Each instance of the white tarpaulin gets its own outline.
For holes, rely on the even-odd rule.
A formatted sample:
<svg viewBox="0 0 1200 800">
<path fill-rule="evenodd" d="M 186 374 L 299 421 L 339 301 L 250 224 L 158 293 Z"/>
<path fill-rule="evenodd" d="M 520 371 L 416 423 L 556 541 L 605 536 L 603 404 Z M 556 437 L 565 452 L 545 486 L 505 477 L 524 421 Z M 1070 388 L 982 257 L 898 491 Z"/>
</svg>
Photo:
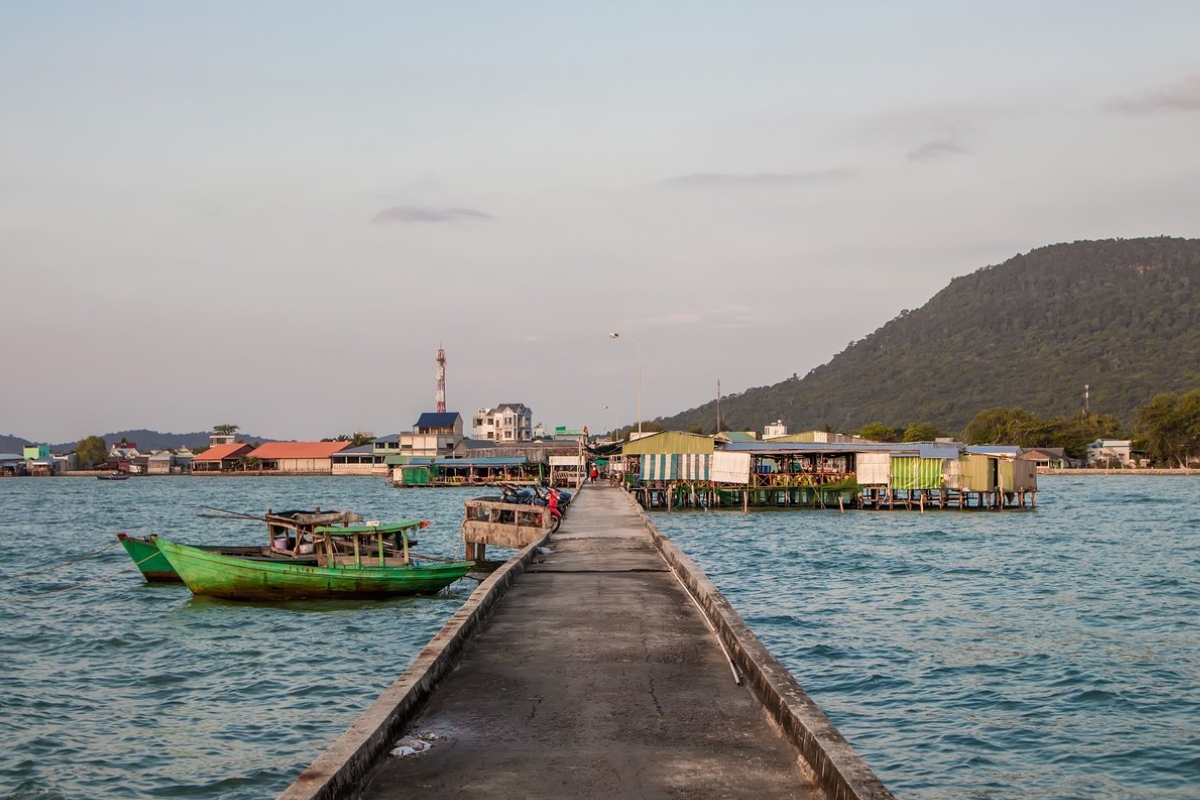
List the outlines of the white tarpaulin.
<svg viewBox="0 0 1200 800">
<path fill-rule="evenodd" d="M 859 484 L 875 486 L 888 486 L 890 481 L 891 454 L 887 452 L 866 452 L 856 454 L 856 479 Z"/>
<path fill-rule="evenodd" d="M 751 466 L 751 454 L 747 452 L 729 452 L 717 450 L 713 453 L 712 458 L 711 480 L 715 483 L 720 483 L 744 485 L 749 485 Z"/>
</svg>

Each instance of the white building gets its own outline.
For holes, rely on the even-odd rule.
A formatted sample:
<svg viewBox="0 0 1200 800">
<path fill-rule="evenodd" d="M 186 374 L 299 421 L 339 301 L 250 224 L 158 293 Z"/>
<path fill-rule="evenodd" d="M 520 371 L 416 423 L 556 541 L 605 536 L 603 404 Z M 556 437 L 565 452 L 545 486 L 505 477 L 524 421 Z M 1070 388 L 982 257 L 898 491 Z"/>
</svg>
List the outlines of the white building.
<svg viewBox="0 0 1200 800">
<path fill-rule="evenodd" d="M 787 429 L 781 419 L 775 423 L 764 426 L 763 440 L 767 440 L 775 438 L 779 438 L 787 435 Z"/>
<path fill-rule="evenodd" d="M 1119 463 L 1123 467 L 1132 466 L 1132 440 L 1099 439 L 1087 445 L 1087 462 L 1089 466 L 1100 466 Z"/>
<path fill-rule="evenodd" d="M 500 443 L 516 443 L 533 441 L 532 411 L 522 403 L 502 404 L 495 408 L 480 409 L 473 415 L 472 438 Z"/>
</svg>

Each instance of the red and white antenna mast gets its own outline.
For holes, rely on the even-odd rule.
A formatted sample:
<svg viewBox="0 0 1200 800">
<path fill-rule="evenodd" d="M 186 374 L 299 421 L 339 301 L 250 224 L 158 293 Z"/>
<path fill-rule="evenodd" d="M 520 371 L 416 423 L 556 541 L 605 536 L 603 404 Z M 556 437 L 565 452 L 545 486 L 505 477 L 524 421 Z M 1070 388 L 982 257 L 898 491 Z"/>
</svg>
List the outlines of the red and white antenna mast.
<svg viewBox="0 0 1200 800">
<path fill-rule="evenodd" d="M 440 345 L 436 360 L 438 365 L 437 376 L 436 405 L 436 413 L 446 413 L 445 375 L 446 359 L 444 349 Z"/>
</svg>

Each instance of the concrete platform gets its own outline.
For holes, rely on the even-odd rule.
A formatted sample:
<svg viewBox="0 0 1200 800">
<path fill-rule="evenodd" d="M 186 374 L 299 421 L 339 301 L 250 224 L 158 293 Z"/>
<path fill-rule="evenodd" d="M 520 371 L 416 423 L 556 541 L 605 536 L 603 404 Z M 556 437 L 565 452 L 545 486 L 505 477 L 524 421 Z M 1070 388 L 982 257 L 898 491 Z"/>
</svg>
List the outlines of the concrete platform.
<svg viewBox="0 0 1200 800">
<path fill-rule="evenodd" d="M 331 757 L 313 767 L 281 798 L 360 796 L 366 800 L 429 798 L 886 798 L 892 797 L 773 658 L 765 652 L 707 580 L 651 527 L 632 499 L 618 488 L 588 486 L 578 494 L 559 533 L 547 542 L 554 553 L 514 574 L 449 666 L 436 679 L 409 680 L 404 697 L 424 691 L 399 729 L 386 731 L 391 741 L 405 735 L 427 741 L 430 748 L 413 756 L 374 758 L 370 764 L 341 770 Z M 342 758 L 360 757 L 366 745 L 342 744 Z M 386 730 L 382 715 L 363 729 Z"/>
</svg>

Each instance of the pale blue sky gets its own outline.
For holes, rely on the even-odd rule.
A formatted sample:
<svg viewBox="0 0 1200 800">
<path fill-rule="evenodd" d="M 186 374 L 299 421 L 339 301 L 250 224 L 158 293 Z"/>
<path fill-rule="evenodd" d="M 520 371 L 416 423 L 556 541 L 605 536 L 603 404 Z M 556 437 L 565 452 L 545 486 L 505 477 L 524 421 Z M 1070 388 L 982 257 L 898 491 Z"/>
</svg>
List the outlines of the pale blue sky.
<svg viewBox="0 0 1200 800">
<path fill-rule="evenodd" d="M 55 442 L 134 426 L 184 432 L 229 422 L 262 437 L 309 439 L 366 429 L 381 434 L 406 429 L 434 403 L 435 351 L 448 350 L 448 405 L 468 418 L 478 407 L 525 401 L 543 424 L 602 429 L 635 420 L 638 349 L 645 417 L 672 414 L 726 394 L 807 372 L 907 308 L 919 307 L 953 278 L 1046 244 L 1081 239 L 1162 235 L 1200 237 L 1200 6 L 1193 2 L 631 3 L 0 2 L 0 302 L 22 333 L 0 337 L 0 362 L 10 388 L 0 408 L 0 432 Z M 640 346 L 610 341 L 614 329 Z"/>
</svg>

